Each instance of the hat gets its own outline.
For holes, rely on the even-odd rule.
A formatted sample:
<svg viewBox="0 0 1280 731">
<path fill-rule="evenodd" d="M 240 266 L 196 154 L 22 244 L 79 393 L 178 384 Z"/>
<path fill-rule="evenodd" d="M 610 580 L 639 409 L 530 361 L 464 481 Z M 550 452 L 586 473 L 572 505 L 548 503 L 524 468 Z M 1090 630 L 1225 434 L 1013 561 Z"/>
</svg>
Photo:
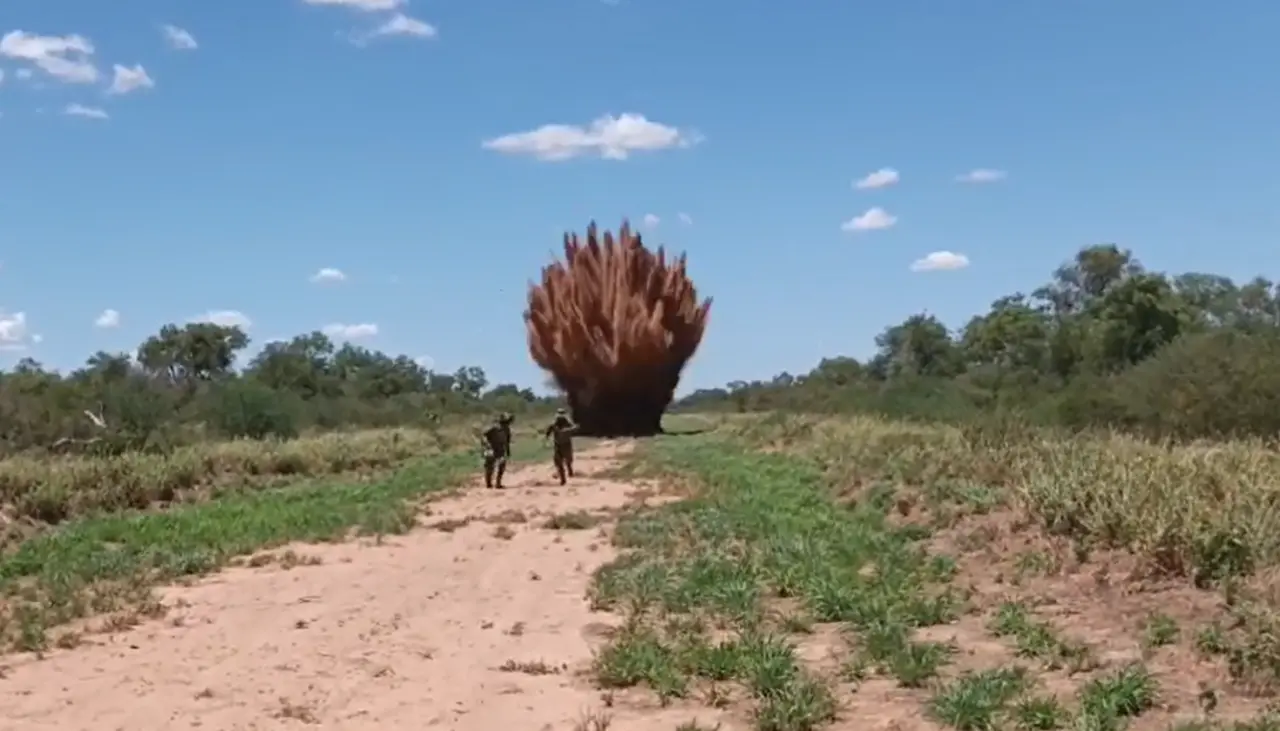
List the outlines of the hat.
<svg viewBox="0 0 1280 731">
<path fill-rule="evenodd" d="M 561 407 L 562 408 L 557 408 L 556 413 L 558 415 L 565 415 L 567 414 L 567 410 L 565 408 Z"/>
<path fill-rule="evenodd" d="M 510 423 L 514 420 L 514 416 L 508 412 L 502 412 L 498 417 L 498 421 L 501 423 Z"/>
</svg>

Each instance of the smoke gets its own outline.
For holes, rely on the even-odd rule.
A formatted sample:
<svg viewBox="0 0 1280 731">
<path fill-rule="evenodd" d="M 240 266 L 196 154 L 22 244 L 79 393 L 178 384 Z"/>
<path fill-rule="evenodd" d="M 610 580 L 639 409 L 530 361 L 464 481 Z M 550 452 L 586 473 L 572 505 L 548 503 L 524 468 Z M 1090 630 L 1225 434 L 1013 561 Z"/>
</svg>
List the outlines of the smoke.
<svg viewBox="0 0 1280 731">
<path fill-rule="evenodd" d="M 684 366 L 698 348 L 706 326 L 711 300 L 698 301 L 695 287 L 687 275 L 684 255 L 669 262 L 662 247 L 650 252 L 624 220 L 616 238 L 608 231 L 600 235 L 594 222 L 589 225 L 584 242 L 575 234 L 564 235 L 565 260 L 543 268 L 541 285 L 531 285 L 526 320 L 530 353 L 534 361 L 549 373 L 566 396 L 583 435 L 610 436 L 651 434 L 659 432 L 661 416 L 672 400 Z"/>
</svg>

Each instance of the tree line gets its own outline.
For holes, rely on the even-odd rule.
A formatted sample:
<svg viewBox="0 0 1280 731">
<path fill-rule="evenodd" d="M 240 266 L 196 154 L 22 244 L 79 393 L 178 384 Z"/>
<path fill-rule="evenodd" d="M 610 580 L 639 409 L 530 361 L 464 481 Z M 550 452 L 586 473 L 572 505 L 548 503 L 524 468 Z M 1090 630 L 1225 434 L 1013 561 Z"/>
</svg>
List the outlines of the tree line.
<svg viewBox="0 0 1280 731">
<path fill-rule="evenodd" d="M 26 358 L 0 377 L 0 456 L 31 450 L 86 451 L 109 454 L 135 450 L 161 451 L 205 438 L 293 437 L 304 430 L 434 424 L 444 415 L 504 410 L 519 413 L 546 408 L 552 402 L 514 384 L 492 385 L 481 367 L 465 366 L 450 374 L 434 372 L 404 355 L 395 356 L 347 343 L 339 346 L 321 332 L 306 333 L 287 341 L 269 343 L 240 370 L 235 364 L 250 342 L 242 329 L 209 323 L 165 326 L 144 341 L 133 354 L 97 352 L 83 366 L 65 375 Z"/>
<path fill-rule="evenodd" d="M 1225 276 L 1195 272 L 1173 275 L 1147 270 L 1130 251 L 1110 244 L 1083 248 L 1036 290 L 1003 296 L 954 333 L 934 316 L 919 313 L 885 329 L 875 340 L 876 354 L 864 361 L 844 356 L 827 358 L 805 375 L 779 374 L 769 381 L 735 381 L 722 388 L 699 390 L 676 404 L 682 410 L 729 410 L 872 411 L 900 417 L 964 422 L 1004 417 L 1069 428 L 1116 427 L 1164 438 L 1280 435 L 1280 286 L 1261 276 L 1240 284 Z"/>
<path fill-rule="evenodd" d="M 677 410 L 876 412 L 898 417 L 962 422 L 1004 417 L 1072 428 L 1110 425 L 1162 437 L 1186 438 L 1280 434 L 1280 285 L 1261 277 L 1242 283 L 1208 273 L 1167 274 L 1147 270 L 1129 250 L 1104 245 L 1083 248 L 1036 290 L 1002 297 L 954 333 L 933 315 L 916 314 L 880 333 L 871 358 L 829 357 L 806 374 L 781 373 L 767 381 L 735 381 L 722 388 L 700 390 L 674 404 Z M 524 413 L 548 408 L 555 401 L 513 384 L 491 385 L 482 368 L 468 365 L 448 374 L 433 371 L 409 358 L 333 341 L 319 331 L 268 344 L 241 368 L 235 366 L 250 342 L 242 329 L 209 323 L 164 326 L 131 353 L 96 353 L 81 367 L 64 375 L 27 358 L 0 376 L 0 456 L 31 450 L 161 450 L 207 438 L 291 436 L 310 429 L 433 424 L 445 415 L 505 411 Z"/>
</svg>

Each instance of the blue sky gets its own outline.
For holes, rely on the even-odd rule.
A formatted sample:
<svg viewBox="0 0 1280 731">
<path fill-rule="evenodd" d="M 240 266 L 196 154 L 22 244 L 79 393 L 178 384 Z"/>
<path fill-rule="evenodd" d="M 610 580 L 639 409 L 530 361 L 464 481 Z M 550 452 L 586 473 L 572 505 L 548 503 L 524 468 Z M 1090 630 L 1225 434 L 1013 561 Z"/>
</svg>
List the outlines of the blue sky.
<svg viewBox="0 0 1280 731">
<path fill-rule="evenodd" d="M 374 348 L 432 358 L 441 369 L 480 364 L 494 381 L 542 382 L 527 353 L 522 319 L 527 284 L 558 249 L 560 231 L 657 217 L 645 240 L 686 251 L 700 292 L 715 297 L 708 333 L 681 390 L 808 369 L 825 355 L 869 356 L 881 328 L 924 310 L 956 327 L 1008 291 L 1033 289 L 1080 246 L 1116 241 L 1156 270 L 1211 271 L 1241 278 L 1274 271 L 1280 188 L 1280 2 L 902 0 L 888 1 L 548 0 L 253 0 L 5 0 L 0 11 L 0 342 L 8 362 L 26 355 L 60 368 L 74 367 L 95 349 L 129 350 L 162 324 L 219 312 L 242 313 L 256 342 L 334 325 Z M 963 255 L 968 267 L 911 271 L 934 251 Z M 897 172 L 893 184 L 858 189 L 855 182 L 884 169 Z M 865 220 L 894 225 L 856 232 L 844 225 L 876 208 Z M 311 282 L 321 268 L 340 270 L 344 281 Z M 957 179 L 973 170 L 1000 171 L 983 183 Z M 107 308 L 119 313 L 114 327 L 94 326 Z"/>
</svg>

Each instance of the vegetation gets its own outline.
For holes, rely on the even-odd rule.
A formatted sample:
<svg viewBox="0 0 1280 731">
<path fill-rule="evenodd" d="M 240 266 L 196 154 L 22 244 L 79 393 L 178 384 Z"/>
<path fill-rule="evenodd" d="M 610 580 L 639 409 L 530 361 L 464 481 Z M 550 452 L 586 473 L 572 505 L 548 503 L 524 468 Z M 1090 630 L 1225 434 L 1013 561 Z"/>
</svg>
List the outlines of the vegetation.
<svg viewBox="0 0 1280 731">
<path fill-rule="evenodd" d="M 349 344 L 338 347 L 321 332 L 301 335 L 288 342 L 272 342 L 237 371 L 236 364 L 250 341 L 241 329 L 208 323 L 193 323 L 183 326 L 167 325 L 140 345 L 135 354 L 101 352 L 90 357 L 84 367 L 68 374 L 49 371 L 29 359 L 21 361 L 12 372 L 0 374 L 0 458 L 24 453 L 67 452 L 115 455 L 131 452 L 167 454 L 182 446 L 217 439 L 291 438 L 307 432 L 356 428 L 433 427 L 449 416 L 506 410 L 519 414 L 548 407 L 551 401 L 537 397 L 531 390 L 506 383 L 491 387 L 482 368 L 462 367 L 452 374 L 435 373 L 406 356 L 393 356 Z"/>
<path fill-rule="evenodd" d="M 1122 549 L 1143 558 L 1159 575 L 1188 577 L 1203 585 L 1280 563 L 1280 524 L 1271 509 L 1280 479 L 1280 455 L 1257 440 L 1207 445 L 1156 444 L 1120 434 L 1093 433 L 1069 435 L 1020 429 L 918 425 L 872 418 L 820 418 L 779 414 L 764 418 L 736 419 L 726 428 L 747 442 L 802 454 L 819 461 L 838 483 L 852 486 L 879 483 L 924 487 L 922 501 L 934 503 L 937 521 L 956 520 L 954 502 L 966 505 L 963 512 L 988 512 L 1004 504 L 1020 507 L 1050 534 L 1077 542 L 1082 552 L 1097 549 Z"/>
<path fill-rule="evenodd" d="M 713 435 L 660 439 L 646 448 L 642 466 L 688 482 L 693 499 L 625 517 L 616 534 L 624 555 L 598 573 L 593 591 L 598 601 L 628 617 L 625 629 L 598 655 L 596 671 L 602 685 L 645 685 L 662 698 L 740 699 L 754 709 L 757 729 L 813 729 L 835 718 L 920 717 L 962 731 L 1004 728 L 1118 730 L 1131 725 L 1185 729 L 1280 729 L 1280 592 L 1280 525 L 1274 509 L 1280 484 L 1280 375 L 1280 288 L 1261 277 L 1242 285 L 1214 275 L 1147 272 L 1127 250 L 1101 245 L 1084 249 L 1033 294 L 1004 296 L 954 334 L 933 316 L 917 315 L 882 332 L 871 359 L 828 358 L 807 374 L 700 391 L 676 404 L 676 411 L 725 414 Z M 896 686 L 896 706 L 887 709 L 875 684 Z M 757 668 L 781 669 L 764 684 Z M 829 661 L 814 662 L 814 646 L 824 648 Z"/>
<path fill-rule="evenodd" d="M 1145 270 L 1129 251 L 1110 245 L 1084 248 L 1030 296 L 1019 293 L 1000 298 L 953 335 L 937 317 L 921 314 L 886 329 L 876 340 L 877 353 L 864 363 L 849 357 L 827 358 L 806 375 L 779 374 L 768 382 L 734 382 L 723 388 L 698 391 L 678 403 L 680 410 L 841 412 L 875 412 L 899 418 L 960 422 L 989 421 L 995 415 L 1031 423 L 1079 428 L 1097 426 L 1117 427 L 1155 437 L 1190 438 L 1255 435 L 1269 437 L 1280 432 L 1280 346 L 1280 288 L 1261 276 L 1241 286 L 1222 276 L 1194 273 L 1171 276 Z"/>
<path fill-rule="evenodd" d="M 19 650 L 43 650 L 52 642 L 66 643 L 50 636 L 48 629 L 91 614 L 118 612 L 126 618 L 161 610 L 150 597 L 153 585 L 215 570 L 234 558 L 291 541 L 330 540 L 348 535 L 353 530 L 373 534 L 402 532 L 412 525 L 414 512 L 404 499 L 445 487 L 466 468 L 475 468 L 454 454 L 431 459 L 388 480 L 369 485 L 320 482 L 267 491 L 246 491 L 164 512 L 108 514 L 69 523 L 65 529 L 36 535 L 0 561 L 0 614 L 0 639 L 7 639 Z"/>
<path fill-rule="evenodd" d="M 1280 414 L 1280 290 L 1262 278 L 1239 287 L 1222 277 L 1149 273 L 1127 252 L 1108 246 L 1085 249 L 1033 295 L 1004 297 L 953 336 L 937 319 L 919 315 L 885 331 L 869 361 L 829 358 L 808 374 L 697 392 L 678 405 L 683 411 L 720 412 L 711 433 L 651 439 L 620 472 L 660 477 L 688 498 L 625 512 L 612 533 L 621 557 L 597 570 L 589 595 L 594 608 L 620 613 L 625 621 L 594 658 L 594 676 L 604 691 L 644 687 L 661 701 L 747 709 L 761 731 L 806 731 L 845 717 L 919 718 L 960 731 L 997 729 L 1118 731 L 1127 726 L 1271 731 L 1280 727 L 1280 626 L 1280 518 L 1276 511 L 1280 456 L 1274 445 Z M 136 358 L 99 354 L 75 374 L 51 374 L 28 362 L 0 380 L 0 641 L 25 650 L 75 644 L 66 622 L 106 611 L 116 627 L 161 610 L 149 588 L 214 569 L 267 546 L 404 530 L 412 524 L 413 499 L 456 483 L 473 464 L 474 420 L 491 409 L 534 414 L 551 403 L 513 385 L 489 389 L 479 368 L 435 375 L 406 359 L 333 344 L 317 332 L 271 346 L 239 372 L 231 366 L 247 339 L 235 328 L 197 324 L 165 328 L 139 348 Z M 550 532 L 608 531 L 602 515 L 568 511 L 538 522 Z M 538 674 L 553 666 L 513 662 L 506 671 Z M 516 441 L 525 458 L 536 443 L 528 433 Z M 307 562 L 288 551 L 274 560 Z"/>
<path fill-rule="evenodd" d="M 264 488 L 335 475 L 362 481 L 381 477 L 416 460 L 446 451 L 477 447 L 474 424 L 465 422 L 418 429 L 374 429 L 345 433 L 334 432 L 290 440 L 256 440 L 214 441 L 183 446 L 163 454 L 131 452 L 118 455 L 46 457 L 23 455 L 0 461 L 0 549 L 42 528 L 81 515 L 189 503 L 248 488 Z M 517 445 L 537 441 L 536 424 L 517 425 Z"/>
<path fill-rule="evenodd" d="M 405 356 L 395 357 L 351 345 L 338 347 L 320 332 L 270 344 L 239 371 L 233 367 L 249 341 L 241 329 L 206 323 L 165 326 L 130 355 L 97 353 L 80 369 L 64 375 L 24 359 L 13 372 L 0 374 L 0 548 L 77 515 L 203 500 L 218 491 L 249 486 L 261 487 L 330 475 L 384 473 L 419 457 L 475 442 L 476 420 L 499 409 L 532 416 L 553 403 L 509 384 L 490 388 L 482 369 L 466 366 L 450 376 L 431 372 Z"/>
<path fill-rule="evenodd" d="M 338 347 L 320 332 L 269 345 L 241 369 L 234 367 L 249 340 L 240 329 L 207 323 L 165 326 L 132 354 L 97 353 L 80 369 L 64 375 L 24 359 L 12 372 L 0 374 L 0 644 L 38 650 L 53 642 L 48 629 L 90 614 L 116 612 L 111 622 L 129 621 L 152 608 L 152 585 L 215 569 L 233 558 L 289 541 L 342 537 L 351 531 L 392 532 L 408 528 L 413 512 L 406 499 L 451 485 L 474 467 L 478 419 L 499 409 L 532 416 L 553 403 L 509 384 L 490 388 L 482 369 L 467 366 L 450 375 L 434 373 L 404 356 L 395 357 L 350 345 Z M 518 422 L 517 457 L 538 448 L 534 424 Z"/>
<path fill-rule="evenodd" d="M 235 489 L 237 484 L 162 511 L 122 510 L 115 504 L 67 521 L 56 529 L 34 532 L 0 555 L 0 648 L 38 651 L 75 642 L 79 633 L 50 631 L 73 620 L 108 613 L 104 628 L 118 629 L 165 610 L 151 594 L 155 585 L 208 573 L 242 557 L 292 542 L 337 540 L 356 535 L 400 534 L 413 526 L 418 507 L 414 500 L 455 485 L 476 470 L 474 453 L 417 442 L 407 448 L 420 450 L 412 460 L 390 475 L 363 481 L 348 476 L 308 479 L 296 472 L 289 483 L 273 489 Z M 318 454 L 328 447 L 358 456 L 343 436 L 300 442 Z M 522 460 L 547 456 L 533 438 L 517 441 L 515 459 Z M 306 559 L 286 551 L 279 561 L 306 564 Z"/>
<path fill-rule="evenodd" d="M 623 628 L 596 657 L 595 674 L 603 688 L 646 686 L 662 700 L 751 708 L 758 729 L 813 730 L 836 718 L 919 716 L 961 731 L 1004 728 L 1120 730 L 1140 716 L 1145 727 L 1269 729 L 1280 727 L 1275 708 L 1256 701 L 1280 692 L 1280 618 L 1274 586 L 1277 525 L 1264 506 L 1273 500 L 1280 462 L 1263 444 L 1158 445 L 1120 434 L 1078 434 L 922 424 L 865 417 L 771 414 L 726 417 L 711 435 L 660 438 L 644 447 L 632 471 L 684 485 L 691 498 L 626 514 L 614 534 L 623 555 L 596 573 L 592 602 L 626 617 Z"/>
</svg>

